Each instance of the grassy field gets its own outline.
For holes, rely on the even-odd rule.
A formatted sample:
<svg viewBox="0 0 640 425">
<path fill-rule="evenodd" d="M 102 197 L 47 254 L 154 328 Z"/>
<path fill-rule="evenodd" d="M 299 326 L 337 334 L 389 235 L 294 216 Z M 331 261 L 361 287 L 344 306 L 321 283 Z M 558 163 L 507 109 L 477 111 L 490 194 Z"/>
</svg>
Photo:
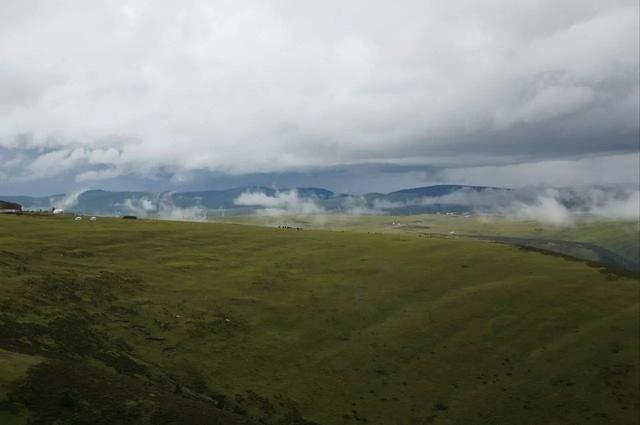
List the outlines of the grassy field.
<svg viewBox="0 0 640 425">
<path fill-rule="evenodd" d="M 479 240 L 464 240 L 393 229 L 387 233 L 282 229 L 241 225 L 110 219 L 74 222 L 70 217 L 0 217 L 0 422 L 5 423 L 122 423 L 166 423 L 413 424 L 637 424 L 640 411 L 640 285 L 638 278 L 559 257 Z M 430 226 L 417 218 L 399 218 L 401 225 Z M 471 231 L 460 225 L 450 230 L 444 222 L 441 233 Z M 354 230 L 358 223 L 344 223 L 342 230 Z"/>
<path fill-rule="evenodd" d="M 274 217 L 253 215 L 222 217 L 210 217 L 213 222 L 276 226 L 280 225 L 299 226 L 306 228 L 345 231 L 389 233 L 413 233 L 425 236 L 449 235 L 453 231 L 457 237 L 486 237 L 515 238 L 532 242 L 534 246 L 588 260 L 608 262 L 587 245 L 593 244 L 621 257 L 623 264 L 614 264 L 620 267 L 640 272 L 640 223 L 636 221 L 628 221 L 581 218 L 568 225 L 559 226 L 546 224 L 531 220 L 521 220 L 517 221 L 497 216 L 452 216 L 431 214 L 407 216 L 359 216 L 330 214 L 318 216 L 278 216 Z M 570 243 L 552 245 L 557 241 Z"/>
</svg>

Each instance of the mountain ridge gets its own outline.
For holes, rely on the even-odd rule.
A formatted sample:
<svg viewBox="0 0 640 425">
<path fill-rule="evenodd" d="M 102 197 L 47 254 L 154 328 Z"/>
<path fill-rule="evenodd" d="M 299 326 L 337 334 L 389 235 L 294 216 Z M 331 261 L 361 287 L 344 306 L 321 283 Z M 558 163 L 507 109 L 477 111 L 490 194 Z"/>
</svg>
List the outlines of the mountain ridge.
<svg viewBox="0 0 640 425">
<path fill-rule="evenodd" d="M 273 199 L 284 193 L 296 192 L 296 200 L 304 200 L 316 203 L 328 211 L 342 211 L 345 203 L 350 207 L 357 203 L 362 207 L 373 208 L 376 203 L 385 202 L 392 203 L 405 202 L 420 198 L 437 198 L 463 190 L 468 191 L 481 192 L 487 190 L 510 190 L 508 189 L 480 186 L 454 185 L 432 185 L 399 190 L 386 193 L 372 192 L 360 195 L 337 193 L 327 189 L 318 187 L 298 187 L 278 189 L 261 186 L 244 186 L 225 189 L 174 192 L 170 191 L 159 192 L 145 191 L 111 191 L 100 189 L 92 189 L 76 193 L 45 196 L 26 196 L 22 195 L 0 196 L 2 200 L 19 203 L 26 209 L 40 209 L 59 208 L 80 213 L 111 215 L 127 214 L 138 211 L 150 215 L 164 208 L 200 208 L 208 210 L 226 209 L 241 212 L 249 212 L 263 205 L 259 203 L 238 205 L 235 201 L 243 194 L 262 194 Z M 399 206 L 393 209 L 395 213 L 438 212 L 445 210 L 450 211 L 452 206 L 444 207 L 435 202 L 430 205 Z M 467 210 L 458 206 L 453 209 L 459 213 Z"/>
</svg>

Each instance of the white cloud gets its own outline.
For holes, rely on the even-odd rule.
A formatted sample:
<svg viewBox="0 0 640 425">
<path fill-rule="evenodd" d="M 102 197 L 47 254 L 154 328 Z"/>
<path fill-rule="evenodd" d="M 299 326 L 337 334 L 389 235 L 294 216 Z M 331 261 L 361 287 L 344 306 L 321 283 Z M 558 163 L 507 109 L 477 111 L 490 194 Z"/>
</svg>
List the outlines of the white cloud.
<svg viewBox="0 0 640 425">
<path fill-rule="evenodd" d="M 532 202 L 514 201 L 503 208 L 494 208 L 492 212 L 497 212 L 515 219 L 534 220 L 554 225 L 568 225 L 572 223 L 574 218 L 572 213 L 569 209 L 559 202 L 553 194 L 546 194 L 538 197 Z"/>
<path fill-rule="evenodd" d="M 436 197 L 418 197 L 402 201 L 374 200 L 373 209 L 387 212 L 406 207 L 442 205 L 449 206 L 461 206 L 469 208 L 480 214 L 501 215 L 517 220 L 535 220 L 554 225 L 571 225 L 577 217 L 588 217 L 630 220 L 640 220 L 640 189 L 636 186 L 621 186 L 605 188 L 583 186 L 571 188 L 531 187 L 512 190 L 488 189 L 480 191 L 469 189 L 462 189 L 447 195 Z"/>
<path fill-rule="evenodd" d="M 311 198 L 301 198 L 296 190 L 290 191 L 277 192 L 272 196 L 259 192 L 247 192 L 243 193 L 234 200 L 234 204 L 241 206 L 259 207 L 257 213 L 262 215 L 273 216 L 290 215 L 295 214 L 308 215 L 325 214 L 324 208 L 317 203 L 315 199 Z"/>
<path fill-rule="evenodd" d="M 82 164 L 85 159 L 85 152 L 83 148 L 78 148 L 71 150 L 65 149 L 48 152 L 39 156 L 28 165 L 27 169 L 28 173 L 26 178 L 35 179 L 40 179 L 52 177 L 75 168 Z"/>
<path fill-rule="evenodd" d="M 528 159 L 533 145 L 542 158 L 633 150 L 638 133 L 638 1 L 546 1 L 523 4 L 504 0 L 443 2 L 405 1 L 396 2 L 330 1 L 302 5 L 279 0 L 237 2 L 196 0 L 155 3 L 144 1 L 92 2 L 70 0 L 55 2 L 33 1 L 5 2 L 0 19 L 0 54 L 4 59 L 0 75 L 0 148 L 40 150 L 40 155 L 22 171 L 26 179 L 46 179 L 70 170 L 80 183 L 127 174 L 148 175 L 160 168 L 178 173 L 201 169 L 233 174 L 299 170 L 335 165 L 375 162 L 416 163 L 499 162 L 511 157 Z"/>
<path fill-rule="evenodd" d="M 139 198 L 129 198 L 115 205 L 119 211 L 128 214 L 133 214 L 140 217 L 152 217 L 165 220 L 190 221 L 202 221 L 207 219 L 207 210 L 199 206 L 195 206 L 183 208 L 178 206 L 174 203 L 170 193 L 166 193 L 159 196 L 155 199 L 150 199 L 145 197 Z"/>
<path fill-rule="evenodd" d="M 116 177 L 121 173 L 118 169 L 105 169 L 103 170 L 92 170 L 83 172 L 76 174 L 75 179 L 76 183 L 77 182 L 98 181 Z"/>
<path fill-rule="evenodd" d="M 66 195 L 61 198 L 52 198 L 50 201 L 53 208 L 65 210 L 66 209 L 70 209 L 77 205 L 79 198 L 87 189 L 76 191 Z"/>
</svg>

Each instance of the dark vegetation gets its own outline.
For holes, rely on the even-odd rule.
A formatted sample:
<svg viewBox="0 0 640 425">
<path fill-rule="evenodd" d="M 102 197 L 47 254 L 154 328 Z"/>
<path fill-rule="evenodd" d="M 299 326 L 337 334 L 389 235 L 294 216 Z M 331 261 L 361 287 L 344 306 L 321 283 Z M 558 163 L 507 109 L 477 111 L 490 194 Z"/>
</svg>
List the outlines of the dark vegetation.
<svg viewBox="0 0 640 425">
<path fill-rule="evenodd" d="M 11 202 L 0 200 L 0 210 L 16 210 L 21 211 L 22 207 L 19 203 Z"/>
<path fill-rule="evenodd" d="M 569 252 L 575 252 L 581 249 L 591 254 L 596 257 L 599 261 L 591 261 L 587 260 L 586 263 L 594 267 L 602 268 L 606 268 L 610 274 L 625 275 L 632 277 L 637 277 L 640 272 L 640 259 L 634 262 L 609 250 L 592 243 L 551 239 L 543 239 L 519 237 L 473 235 L 472 237 L 476 239 L 488 240 L 517 246 L 523 249 L 559 256 L 569 260 L 582 261 L 586 261 L 567 254 Z"/>
<path fill-rule="evenodd" d="M 29 409 L 31 424 L 103 424 L 132 423 L 165 424 L 313 424 L 301 416 L 294 402 L 282 397 L 268 399 L 253 392 L 228 396 L 212 390 L 196 370 L 186 369 L 174 375 L 156 364 L 144 360 L 124 338 L 110 335 L 109 324 L 122 324 L 133 333 L 141 333 L 149 342 L 165 342 L 164 338 L 154 337 L 145 327 L 132 323 L 138 314 L 135 306 L 127 305 L 126 300 L 144 287 L 142 280 L 130 273 L 100 271 L 96 274 L 71 271 L 62 273 L 30 273 L 25 257 L 6 251 L 0 251 L 0 270 L 5 277 L 20 277 L 20 297 L 0 297 L 0 348 L 4 351 L 42 357 L 45 361 L 31 368 L 22 383 L 14 385 L 0 404 L 0 409 L 11 415 Z M 90 251 L 76 250 L 63 253 L 69 258 L 85 258 L 93 255 Z M 163 351 L 170 351 L 176 347 L 165 347 Z"/>
<path fill-rule="evenodd" d="M 31 424 L 69 423 L 113 424 L 118 423 L 183 424 L 208 424 L 212 423 L 235 424 L 263 423 L 310 424 L 301 417 L 295 405 L 287 399 L 268 400 L 253 393 L 231 397 L 212 391 L 196 371 L 189 371 L 188 379 L 173 376 L 159 366 L 140 359 L 135 351 L 124 339 L 110 336 L 106 324 L 112 320 L 121 323 L 129 323 L 128 317 L 137 315 L 135 310 L 122 304 L 121 300 L 140 290 L 142 282 L 134 276 L 103 271 L 96 275 L 81 277 L 75 274 L 45 275 L 37 279 L 26 279 L 22 285 L 27 295 L 20 304 L 5 300 L 0 305 L 0 339 L 3 349 L 14 352 L 41 356 L 47 360 L 31 369 L 22 384 L 11 391 L 2 406 L 9 412 L 17 413 L 27 407 L 31 413 Z M 135 332 L 142 332 L 148 341 L 164 341 L 163 337 L 154 339 L 143 326 L 130 325 Z M 38 318 L 32 322 L 19 320 L 29 316 Z"/>
</svg>

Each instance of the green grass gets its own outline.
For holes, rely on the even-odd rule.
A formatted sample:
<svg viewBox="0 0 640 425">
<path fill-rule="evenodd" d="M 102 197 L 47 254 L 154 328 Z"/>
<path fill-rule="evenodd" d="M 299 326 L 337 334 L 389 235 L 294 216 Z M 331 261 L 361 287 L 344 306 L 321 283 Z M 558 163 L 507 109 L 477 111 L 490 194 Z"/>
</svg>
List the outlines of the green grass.
<svg viewBox="0 0 640 425">
<path fill-rule="evenodd" d="M 578 219 L 569 225 L 557 226 L 530 220 L 511 220 L 505 217 L 473 216 L 451 216 L 431 214 L 408 216 L 360 216 L 338 215 L 306 216 L 234 216 L 223 218 L 212 216 L 211 220 L 218 222 L 270 226 L 285 225 L 309 228 L 343 231 L 390 233 L 413 233 L 432 236 L 447 235 L 454 231 L 458 238 L 462 235 L 469 237 L 480 236 L 509 237 L 525 238 L 537 241 L 561 240 L 570 242 L 591 243 L 606 249 L 635 265 L 635 269 L 640 269 L 640 223 L 636 221 L 627 221 L 586 218 Z M 599 256 L 590 250 L 577 246 L 564 246 L 555 248 L 558 252 L 579 258 L 590 260 L 603 261 Z M 549 245 L 548 249 L 555 249 Z"/>
<path fill-rule="evenodd" d="M 101 418 L 151 423 L 186 412 L 201 411 L 200 417 L 182 417 L 182 423 L 206 423 L 206 415 L 226 415 L 224 421 L 301 423 L 297 413 L 320 424 L 461 424 L 492 424 L 637 423 L 639 391 L 639 285 L 637 277 L 621 276 L 580 262 L 482 241 L 421 237 L 411 232 L 374 233 L 279 229 L 239 225 L 107 219 L 77 222 L 67 217 L 0 217 L 0 348 L 17 356 L 31 355 L 45 360 L 30 368 L 22 386 L 8 394 L 6 406 L 43 422 L 54 417 L 62 423 Z M 122 389 L 121 396 L 104 397 L 111 387 Z M 0 383 L 10 375 L 2 368 Z"/>
<path fill-rule="evenodd" d="M 8 394 L 23 382 L 27 375 L 27 371 L 32 367 L 40 363 L 42 358 L 19 353 L 15 353 L 0 349 L 0 403 L 6 399 Z M 0 409 L 0 423 L 8 425 L 23 423 L 28 419 L 26 412 L 9 412 L 8 409 Z"/>
</svg>

